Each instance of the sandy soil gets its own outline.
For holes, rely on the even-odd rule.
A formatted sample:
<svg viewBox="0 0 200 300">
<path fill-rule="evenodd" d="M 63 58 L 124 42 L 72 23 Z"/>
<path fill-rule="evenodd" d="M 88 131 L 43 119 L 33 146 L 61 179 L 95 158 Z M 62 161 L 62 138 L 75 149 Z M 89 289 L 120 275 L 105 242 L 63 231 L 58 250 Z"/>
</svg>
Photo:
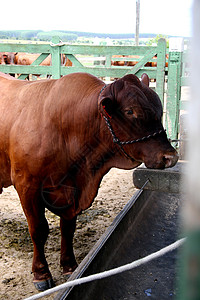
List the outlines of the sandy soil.
<svg viewBox="0 0 200 300">
<path fill-rule="evenodd" d="M 13 299 L 17 300 L 22 299 L 37 293 L 32 283 L 31 265 L 32 263 L 32 245 L 28 230 L 26 219 L 23 213 L 18 196 L 13 187 L 8 187 L 0 196 L 0 299 Z M 85 256 L 104 232 L 131 197 L 135 191 L 132 180 L 132 170 L 128 171 L 116 169 L 112 169 L 104 178 L 102 182 L 97 196 L 91 208 L 78 217 L 76 233 L 74 239 L 74 247 L 77 261 L 79 264 Z M 48 211 L 46 213 L 49 224 L 50 232 L 48 240 L 46 244 L 46 257 L 54 280 L 57 285 L 66 281 L 59 264 L 60 254 L 60 241 L 59 218 Z M 45 299 L 53 299 L 55 296 L 49 296 Z"/>
</svg>

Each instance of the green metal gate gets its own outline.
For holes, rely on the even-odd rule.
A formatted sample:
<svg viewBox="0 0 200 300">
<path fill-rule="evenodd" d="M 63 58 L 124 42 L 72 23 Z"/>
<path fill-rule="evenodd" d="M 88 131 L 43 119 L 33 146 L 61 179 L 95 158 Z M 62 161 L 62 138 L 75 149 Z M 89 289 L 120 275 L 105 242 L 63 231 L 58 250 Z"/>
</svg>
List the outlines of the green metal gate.
<svg viewBox="0 0 200 300">
<path fill-rule="evenodd" d="M 189 82 L 190 70 L 189 66 L 188 57 L 189 50 L 184 50 L 184 40 L 180 38 L 181 39 L 173 39 L 178 41 L 177 48 L 173 49 L 173 47 L 169 49 L 168 70 L 167 88 L 166 99 L 166 110 L 165 123 L 167 132 L 169 137 L 173 140 L 178 139 L 179 135 L 180 111 L 188 109 L 186 101 L 182 102 L 181 99 L 181 93 L 182 87 L 189 86 Z"/>
<path fill-rule="evenodd" d="M 160 97 L 162 102 L 164 101 L 164 81 L 165 73 L 166 51 L 166 43 L 164 39 L 160 39 L 157 46 L 108 46 L 74 45 L 63 44 L 59 39 L 55 37 L 50 44 L 8 44 L 0 43 L 0 52 L 11 52 L 40 53 L 40 56 L 30 65 L 0 65 L 0 71 L 6 73 L 20 74 L 19 79 L 25 79 L 30 74 L 50 75 L 55 79 L 74 72 L 87 72 L 98 77 L 107 78 L 119 78 L 129 73 L 136 74 L 139 78 L 145 71 L 149 76 L 149 77 L 156 80 L 156 91 Z M 137 56 L 137 64 L 133 67 L 129 66 L 125 63 L 124 66 L 114 66 L 112 62 L 119 60 L 123 60 L 124 62 L 128 62 L 136 60 L 129 56 Z M 84 56 L 94 60 L 93 62 L 97 61 L 103 58 L 105 63 L 104 65 L 92 63 L 88 65 L 83 63 L 80 59 Z M 61 66 L 61 55 L 65 54 L 72 63 L 72 66 Z M 41 62 L 50 54 L 51 56 L 51 66 L 40 66 Z M 152 61 L 154 56 L 157 56 L 157 67 L 151 67 L 145 66 L 148 62 Z M 122 57 L 114 58 L 115 55 Z"/>
</svg>

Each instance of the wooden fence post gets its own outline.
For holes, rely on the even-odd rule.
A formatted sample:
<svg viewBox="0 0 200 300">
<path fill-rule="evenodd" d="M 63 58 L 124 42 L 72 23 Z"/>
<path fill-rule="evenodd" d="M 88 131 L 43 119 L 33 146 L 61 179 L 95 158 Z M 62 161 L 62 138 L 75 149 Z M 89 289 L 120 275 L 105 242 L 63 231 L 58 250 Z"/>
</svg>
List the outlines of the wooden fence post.
<svg viewBox="0 0 200 300">
<path fill-rule="evenodd" d="M 181 38 L 171 38 L 169 42 L 169 48 L 168 71 L 168 78 L 167 91 L 166 114 L 166 118 L 165 122 L 168 135 L 171 139 L 177 139 L 178 135 L 179 115 L 180 102 L 181 88 L 181 69 L 182 63 L 183 43 L 183 39 Z"/>
<path fill-rule="evenodd" d="M 61 45 L 62 45 L 60 40 L 59 37 L 56 36 L 52 38 L 51 48 L 52 62 L 52 78 L 55 79 L 59 79 L 61 76 L 61 48 L 60 50 Z"/>
</svg>

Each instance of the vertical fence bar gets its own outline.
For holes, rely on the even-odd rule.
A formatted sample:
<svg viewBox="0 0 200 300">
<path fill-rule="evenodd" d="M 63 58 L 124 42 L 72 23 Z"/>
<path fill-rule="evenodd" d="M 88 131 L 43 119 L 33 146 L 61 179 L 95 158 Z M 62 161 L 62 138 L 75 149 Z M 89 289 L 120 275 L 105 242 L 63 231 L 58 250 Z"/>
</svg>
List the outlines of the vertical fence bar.
<svg viewBox="0 0 200 300">
<path fill-rule="evenodd" d="M 189 114 L 189 132 L 188 155 L 189 161 L 187 171 L 185 174 L 184 186 L 187 193 L 183 209 L 182 217 L 184 232 L 187 236 L 187 240 L 182 253 L 180 261 L 181 268 L 178 274 L 179 278 L 178 282 L 179 292 L 177 298 L 179 300 L 196 300 L 200 299 L 200 172 L 199 174 L 200 166 L 200 141 L 199 137 L 200 127 L 200 91 L 199 87 L 200 79 L 200 75 L 199 71 L 200 67 L 200 58 L 199 54 L 200 44 L 200 0 L 194 0 L 193 7 L 193 33 L 191 59 L 192 64 L 191 81 L 191 98 Z"/>
<path fill-rule="evenodd" d="M 59 79 L 61 76 L 61 50 L 60 48 L 61 46 L 59 37 L 56 36 L 52 38 L 51 48 L 52 62 L 52 78 L 55 79 Z"/>
<path fill-rule="evenodd" d="M 112 55 L 110 54 L 108 55 L 106 55 L 106 59 L 105 66 L 109 68 L 111 67 L 111 61 Z M 110 81 L 110 77 L 106 77 L 105 79 L 106 81 Z"/>
<path fill-rule="evenodd" d="M 167 92 L 166 115 L 166 122 L 165 122 L 168 135 L 171 139 L 176 139 L 178 136 L 179 114 L 180 103 L 181 89 L 181 71 L 182 63 L 183 43 L 183 39 L 181 38 L 171 38 L 169 42 L 169 48 L 168 71 L 168 79 Z"/>
<path fill-rule="evenodd" d="M 160 98 L 163 106 L 164 104 L 164 100 L 165 82 L 165 73 L 166 55 L 166 40 L 162 38 L 158 40 L 157 51 L 157 64 L 156 83 L 156 91 Z"/>
</svg>

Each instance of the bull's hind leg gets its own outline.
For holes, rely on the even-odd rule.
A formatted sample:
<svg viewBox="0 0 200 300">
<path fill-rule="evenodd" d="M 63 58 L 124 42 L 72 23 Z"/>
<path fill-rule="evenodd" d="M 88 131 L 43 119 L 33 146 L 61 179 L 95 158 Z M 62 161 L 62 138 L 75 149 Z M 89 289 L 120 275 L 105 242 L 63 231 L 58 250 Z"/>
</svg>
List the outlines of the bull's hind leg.
<svg viewBox="0 0 200 300">
<path fill-rule="evenodd" d="M 70 274 L 74 271 L 77 266 L 73 250 L 73 239 L 76 226 L 76 217 L 75 217 L 71 220 L 66 220 L 62 218 L 60 218 L 61 238 L 61 259 L 60 261 L 63 268 L 63 274 L 66 275 Z"/>
<path fill-rule="evenodd" d="M 51 274 L 49 270 L 47 262 L 45 257 L 44 250 L 45 243 L 47 239 L 49 231 L 49 229 L 47 221 L 44 215 L 43 215 L 36 222 L 34 218 L 34 223 L 33 226 L 29 226 L 29 229 L 33 243 L 34 247 L 34 251 L 32 267 L 32 271 L 34 275 L 34 277 L 33 282 L 35 286 L 39 291 L 43 291 L 54 286 L 54 285 Z M 31 223 L 33 222 L 32 218 Z"/>
<path fill-rule="evenodd" d="M 48 223 L 45 217 L 45 209 L 39 190 L 34 190 L 30 187 L 28 189 L 26 184 L 26 188 L 20 188 L 19 185 L 16 188 L 20 197 L 21 203 L 27 219 L 30 233 L 34 248 L 32 267 L 32 271 L 34 275 L 33 283 L 38 291 L 43 291 L 54 286 L 51 274 L 49 270 L 47 262 L 45 257 L 44 250 L 45 243 L 47 239 L 49 231 Z"/>
</svg>

